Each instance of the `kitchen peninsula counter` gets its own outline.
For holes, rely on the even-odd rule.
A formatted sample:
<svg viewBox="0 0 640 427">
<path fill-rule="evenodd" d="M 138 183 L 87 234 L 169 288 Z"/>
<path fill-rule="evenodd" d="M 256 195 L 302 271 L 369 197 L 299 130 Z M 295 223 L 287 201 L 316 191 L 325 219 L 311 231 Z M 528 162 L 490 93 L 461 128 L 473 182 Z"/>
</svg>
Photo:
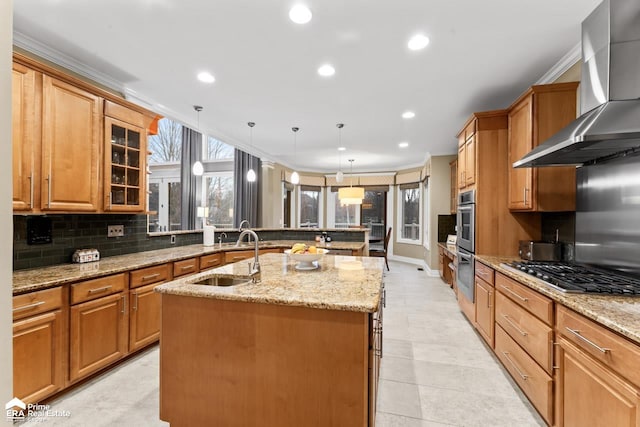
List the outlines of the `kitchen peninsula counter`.
<svg viewBox="0 0 640 427">
<path fill-rule="evenodd" d="M 513 257 L 506 257 L 477 255 L 476 260 L 513 279 L 533 289 L 559 303 L 590 319 L 619 333 L 640 346 L 640 297 L 634 296 L 622 296 L 595 294 L 587 294 L 567 293 L 556 290 L 528 274 L 504 267 L 503 264 L 517 260 Z"/>
<path fill-rule="evenodd" d="M 253 244 L 236 247 L 234 243 L 223 243 L 222 245 L 206 246 L 199 244 L 162 249 L 128 254 L 104 258 L 99 261 L 82 264 L 64 264 L 17 271 L 13 272 L 13 294 L 17 295 L 34 291 L 123 272 L 193 257 L 217 253 L 253 249 Z M 336 250 L 362 251 L 365 247 L 366 242 L 350 242 L 334 241 L 318 247 Z M 301 240 L 272 240 L 260 243 L 260 249 L 284 249 L 289 248 Z M 316 242 L 305 242 L 310 245 Z"/>
</svg>

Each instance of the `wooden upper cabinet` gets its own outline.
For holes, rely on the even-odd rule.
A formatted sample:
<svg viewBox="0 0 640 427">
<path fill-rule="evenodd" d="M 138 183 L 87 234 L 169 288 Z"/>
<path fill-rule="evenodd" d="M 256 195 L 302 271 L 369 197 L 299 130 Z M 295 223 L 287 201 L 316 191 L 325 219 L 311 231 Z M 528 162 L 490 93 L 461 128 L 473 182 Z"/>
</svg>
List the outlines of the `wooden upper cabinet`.
<svg viewBox="0 0 640 427">
<path fill-rule="evenodd" d="M 458 193 L 457 176 L 458 166 L 457 168 L 458 160 L 454 160 L 449 163 L 450 167 L 450 180 L 451 184 L 450 195 L 450 213 L 454 215 L 457 211 L 457 197 Z"/>
<path fill-rule="evenodd" d="M 475 134 L 466 140 L 465 145 L 465 186 L 471 186 L 475 183 L 476 159 L 476 155 Z"/>
<path fill-rule="evenodd" d="M 42 144 L 41 209 L 49 211 L 61 211 L 94 212 L 100 210 L 100 199 L 99 164 L 101 148 L 102 99 L 96 95 L 54 78 L 43 75 L 43 123 Z"/>
<path fill-rule="evenodd" d="M 146 133 L 144 128 L 132 125 L 109 117 L 105 117 L 104 196 L 104 211 L 121 211 L 142 212 L 146 211 Z"/>
<path fill-rule="evenodd" d="M 13 211 L 23 211 L 33 209 L 37 181 L 39 174 L 37 174 L 36 154 L 39 150 L 39 139 L 38 135 L 40 120 L 36 115 L 38 111 L 37 106 L 36 90 L 37 78 L 42 76 L 38 73 L 23 65 L 14 63 L 12 73 L 12 137 L 13 159 Z"/>
<path fill-rule="evenodd" d="M 472 120 L 466 124 L 462 131 L 458 135 L 458 161 L 457 163 L 458 187 L 461 190 L 474 185 L 476 181 L 476 121 L 474 117 Z"/>
<path fill-rule="evenodd" d="M 523 211 L 575 211 L 575 167 L 513 168 L 512 164 L 557 132 L 576 118 L 576 96 L 577 82 L 533 86 L 509 108 L 509 209 Z"/>
</svg>

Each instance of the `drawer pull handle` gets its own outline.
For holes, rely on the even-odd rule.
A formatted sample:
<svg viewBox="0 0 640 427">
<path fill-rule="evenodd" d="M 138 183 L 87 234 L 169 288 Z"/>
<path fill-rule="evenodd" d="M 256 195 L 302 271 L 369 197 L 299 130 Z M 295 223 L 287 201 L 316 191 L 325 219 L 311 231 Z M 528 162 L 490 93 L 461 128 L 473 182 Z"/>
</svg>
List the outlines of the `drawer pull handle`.
<svg viewBox="0 0 640 427">
<path fill-rule="evenodd" d="M 528 298 L 523 297 L 508 287 L 507 287 L 503 285 L 501 287 L 505 290 L 519 299 L 524 302 L 528 302 Z"/>
<path fill-rule="evenodd" d="M 505 315 L 506 314 L 501 314 L 501 315 L 514 329 L 518 331 L 521 335 L 526 337 L 528 334 L 528 333 L 519 328 L 517 324 L 510 319 L 509 316 Z"/>
<path fill-rule="evenodd" d="M 88 292 L 89 295 L 106 291 L 112 288 L 112 285 L 94 289 L 90 289 Z"/>
<path fill-rule="evenodd" d="M 207 262 L 207 265 L 218 264 L 220 263 L 220 260 L 216 259 L 212 260 L 208 260 Z"/>
<path fill-rule="evenodd" d="M 153 274 L 147 275 L 142 277 L 143 282 L 144 281 L 152 279 L 157 277 L 161 275 L 159 273 L 155 273 Z"/>
<path fill-rule="evenodd" d="M 246 258 L 239 256 L 235 256 L 234 258 L 233 256 L 233 261 L 242 260 Z"/>
<path fill-rule="evenodd" d="M 565 329 L 574 335 L 581 340 L 595 348 L 602 353 L 605 354 L 611 351 L 610 349 L 602 347 L 598 345 L 582 335 L 581 334 L 579 330 L 572 329 L 568 327 Z"/>
<path fill-rule="evenodd" d="M 182 271 L 195 268 L 195 266 L 193 265 L 189 265 L 187 266 L 182 266 L 181 269 Z"/>
<path fill-rule="evenodd" d="M 125 314 L 126 308 L 126 296 L 124 295 L 121 296 L 122 304 L 122 308 L 121 313 L 124 314 Z"/>
<path fill-rule="evenodd" d="M 19 307 L 13 308 L 13 312 L 16 312 L 30 309 L 35 308 L 45 303 L 45 301 L 39 301 L 34 303 Z"/>
<path fill-rule="evenodd" d="M 521 370 L 518 367 L 511 359 L 509 356 L 510 353 L 508 352 L 503 351 L 502 353 L 516 371 L 521 378 L 526 381 L 529 376 L 525 374 L 523 374 Z"/>
</svg>

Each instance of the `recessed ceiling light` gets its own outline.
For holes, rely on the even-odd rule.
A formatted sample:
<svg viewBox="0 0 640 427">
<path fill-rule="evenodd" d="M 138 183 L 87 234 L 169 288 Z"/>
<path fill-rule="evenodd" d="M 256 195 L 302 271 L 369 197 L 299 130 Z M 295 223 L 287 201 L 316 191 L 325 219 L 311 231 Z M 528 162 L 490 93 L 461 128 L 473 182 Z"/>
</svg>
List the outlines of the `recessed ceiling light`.
<svg viewBox="0 0 640 427">
<path fill-rule="evenodd" d="M 326 77 L 333 76 L 335 73 L 335 68 L 329 64 L 325 64 L 320 67 L 319 67 L 317 71 L 319 75 Z"/>
<path fill-rule="evenodd" d="M 208 72 L 199 72 L 197 76 L 198 80 L 205 83 L 212 83 L 215 81 L 215 77 L 211 74 Z"/>
<path fill-rule="evenodd" d="M 305 24 L 309 22 L 312 18 L 312 14 L 310 10 L 304 5 L 298 4 L 291 8 L 289 12 L 289 16 L 291 20 L 295 23 L 300 24 Z"/>
<path fill-rule="evenodd" d="M 338 147 L 338 151 L 345 151 L 346 149 L 346 147 Z"/>
<path fill-rule="evenodd" d="M 402 113 L 402 118 L 406 119 L 410 119 L 415 117 L 415 113 L 411 111 L 404 111 L 406 112 Z"/>
<path fill-rule="evenodd" d="M 401 148 L 405 148 L 409 146 L 409 143 L 407 142 L 401 142 L 397 145 Z"/>
<path fill-rule="evenodd" d="M 407 45 L 410 50 L 420 50 L 424 48 L 428 45 L 430 41 L 428 37 L 422 34 L 417 34 L 412 37 L 409 41 Z"/>
</svg>

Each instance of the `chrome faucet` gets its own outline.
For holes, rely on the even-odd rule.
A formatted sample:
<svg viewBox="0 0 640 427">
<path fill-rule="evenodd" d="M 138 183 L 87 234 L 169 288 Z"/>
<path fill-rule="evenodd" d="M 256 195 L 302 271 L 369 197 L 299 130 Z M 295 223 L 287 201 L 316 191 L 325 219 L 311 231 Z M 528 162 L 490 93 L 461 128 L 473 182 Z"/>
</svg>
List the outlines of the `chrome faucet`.
<svg viewBox="0 0 640 427">
<path fill-rule="evenodd" d="M 245 224 L 246 222 L 247 228 L 251 228 L 250 222 L 248 220 L 244 219 L 245 220 L 242 220 L 239 226 L 239 231 L 242 232 L 243 230 L 243 224 Z"/>
<path fill-rule="evenodd" d="M 253 236 L 255 245 L 254 243 L 255 256 L 253 266 L 249 262 L 249 275 L 257 275 L 257 280 L 254 276 L 254 282 L 260 281 L 259 275 L 261 270 L 260 271 L 259 256 L 259 241 L 258 236 L 252 229 L 247 229 L 241 232 L 236 243 L 236 247 L 238 247 L 245 235 Z M 250 237 L 249 240 L 250 243 Z"/>
<path fill-rule="evenodd" d="M 226 240 L 227 237 L 227 234 L 225 232 L 221 232 L 223 233 L 219 234 L 218 239 L 220 248 L 222 245 L 223 236 Z"/>
</svg>

